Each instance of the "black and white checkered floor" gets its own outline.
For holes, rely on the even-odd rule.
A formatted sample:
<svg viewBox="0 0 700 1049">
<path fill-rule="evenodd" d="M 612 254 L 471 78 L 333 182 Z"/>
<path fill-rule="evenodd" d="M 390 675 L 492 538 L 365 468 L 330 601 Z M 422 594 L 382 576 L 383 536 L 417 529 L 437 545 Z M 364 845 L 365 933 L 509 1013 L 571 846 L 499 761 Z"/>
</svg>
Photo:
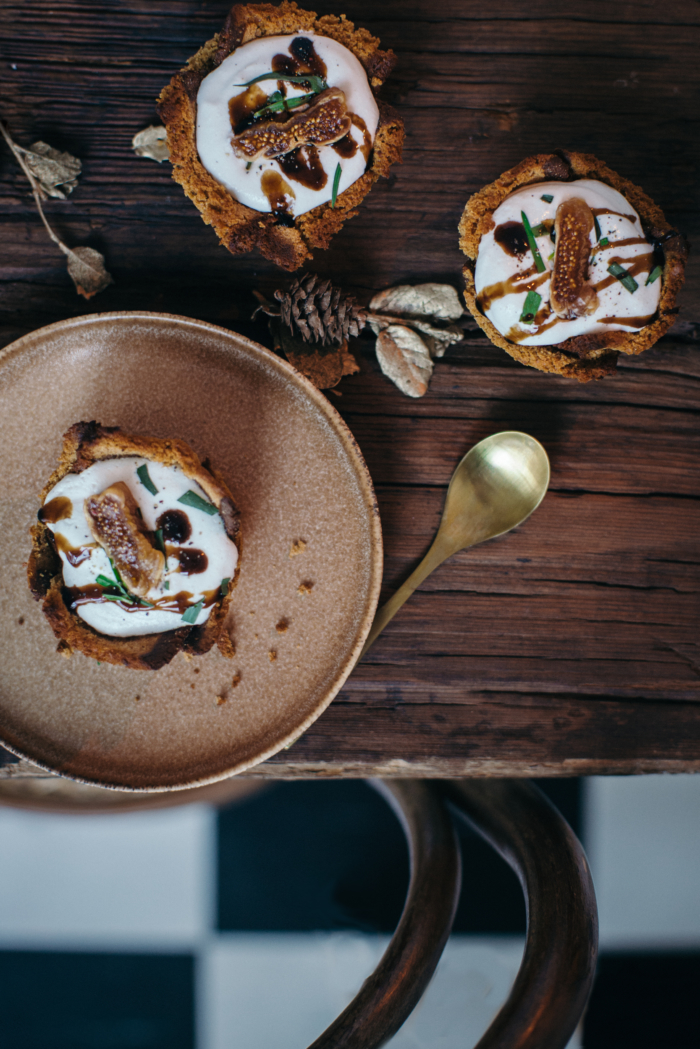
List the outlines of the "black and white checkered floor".
<svg viewBox="0 0 700 1049">
<path fill-rule="evenodd" d="M 304 1049 L 343 1008 L 375 965 L 400 912 L 407 879 L 407 859 L 402 833 L 386 804 L 362 782 L 279 783 L 222 812 L 201 806 L 132 815 L 46 816 L 0 808 L 0 1039 L 17 1049 Z M 700 965 L 700 776 L 653 777 L 552 781 L 545 786 L 584 841 L 591 862 L 600 909 L 601 953 L 599 976 L 585 1024 L 570 1046 L 598 1049 L 699 1049 L 696 997 Z M 455 931 L 427 995 L 391 1044 L 392 1049 L 466 1049 L 475 1044 L 508 993 L 522 954 L 525 909 L 514 876 L 478 839 L 463 834 L 464 886 Z"/>
</svg>

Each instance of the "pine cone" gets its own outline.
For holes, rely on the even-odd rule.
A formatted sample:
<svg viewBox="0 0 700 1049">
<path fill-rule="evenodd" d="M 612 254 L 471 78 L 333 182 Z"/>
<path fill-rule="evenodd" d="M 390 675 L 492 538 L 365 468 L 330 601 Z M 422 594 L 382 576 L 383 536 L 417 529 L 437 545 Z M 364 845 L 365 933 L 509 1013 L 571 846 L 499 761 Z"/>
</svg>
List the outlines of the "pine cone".
<svg viewBox="0 0 700 1049">
<path fill-rule="evenodd" d="M 274 296 L 280 303 L 280 317 L 294 335 L 301 335 L 304 340 L 329 345 L 334 344 L 339 345 L 349 336 L 357 336 L 364 327 L 367 319 L 366 311 L 359 307 L 352 296 L 344 295 L 341 289 L 333 287 L 330 280 L 321 281 L 315 274 L 306 274 L 294 281 L 286 294 L 278 288 Z"/>
</svg>

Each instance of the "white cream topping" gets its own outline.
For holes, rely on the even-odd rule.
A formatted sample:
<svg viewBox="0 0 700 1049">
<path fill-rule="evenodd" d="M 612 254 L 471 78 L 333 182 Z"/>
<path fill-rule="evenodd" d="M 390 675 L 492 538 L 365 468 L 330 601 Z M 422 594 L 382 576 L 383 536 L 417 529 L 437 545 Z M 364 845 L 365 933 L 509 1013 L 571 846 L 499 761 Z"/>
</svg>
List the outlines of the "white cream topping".
<svg viewBox="0 0 700 1049">
<path fill-rule="evenodd" d="M 638 214 L 620 193 L 599 181 L 583 179 L 571 182 L 552 181 L 533 184 L 513 192 L 492 214 L 496 228 L 483 236 L 480 242 L 475 271 L 476 294 L 484 312 L 501 334 L 523 345 L 556 345 L 574 336 L 611 330 L 638 331 L 651 320 L 658 307 L 662 278 L 649 285 L 644 284 L 655 265 L 652 245 L 647 242 Z M 546 220 L 554 222 L 558 206 L 565 200 L 574 197 L 582 198 L 596 215 L 602 239 L 608 238 L 609 245 L 597 248 L 590 261 L 588 279 L 597 289 L 599 305 L 591 315 L 570 320 L 559 319 L 552 313 L 528 325 L 520 320 L 528 290 L 535 290 L 542 298 L 542 305 L 548 305 L 554 246 L 548 231 L 535 238 L 547 272 L 545 279 L 540 282 L 541 274 L 524 275 L 533 268 L 533 256 L 529 248 L 521 258 L 508 254 L 495 238 L 498 227 L 508 222 L 521 222 L 521 212 L 525 212 L 531 226 L 535 227 Z M 638 288 L 632 293 L 607 271 L 613 261 L 628 271 L 631 265 Z M 499 296 L 497 285 L 508 280 L 515 283 Z M 596 247 L 597 235 L 593 230 L 590 237 L 592 250 Z M 641 243 L 619 243 L 641 238 Z M 542 199 L 543 195 L 551 195 L 551 203 Z"/>
<path fill-rule="evenodd" d="M 46 521 L 46 525 L 54 533 L 62 563 L 64 583 L 68 587 L 86 588 L 95 584 L 98 575 L 114 576 L 107 552 L 96 542 L 88 524 L 84 508 L 85 499 L 120 481 L 126 483 L 141 511 L 146 528 L 155 532 L 158 518 L 169 509 L 186 513 L 191 529 L 191 535 L 182 542 L 166 542 L 167 568 L 159 585 L 148 592 L 145 599 L 157 605 L 153 608 L 135 606 L 132 612 L 113 601 L 80 603 L 74 611 L 92 628 L 107 636 L 124 637 L 163 632 L 206 622 L 216 602 L 202 608 L 193 624 L 184 622 L 175 600 L 179 594 L 188 593 L 187 606 L 195 605 L 221 586 L 222 580 L 233 578 L 238 558 L 237 548 L 227 535 L 220 513 L 212 514 L 177 501 L 186 491 L 193 491 L 209 504 L 209 499 L 199 485 L 184 474 L 182 470 L 138 457 L 123 457 L 97 462 L 80 473 L 65 475 L 47 495 L 44 506 L 60 496 L 69 499 L 72 505 L 71 515 L 54 523 Z M 204 571 L 193 574 L 184 574 L 177 553 L 181 548 L 204 551 L 208 562 Z M 75 552 L 83 550 L 90 555 L 78 565 L 71 565 L 65 552 L 60 548 L 65 545 Z M 148 475 L 158 491 L 154 496 L 141 482 L 136 471 L 143 465 L 147 465 Z"/>
<path fill-rule="evenodd" d="M 330 38 L 309 33 L 297 33 L 292 35 L 259 38 L 239 47 L 202 81 L 197 97 L 196 145 L 203 165 L 240 203 L 261 212 L 271 212 L 270 202 L 261 185 L 262 174 L 269 169 L 279 173 L 291 189 L 293 196 L 287 196 L 288 214 L 298 216 L 332 199 L 333 182 L 337 166 L 341 166 L 338 194 L 347 189 L 365 173 L 366 163 L 361 147 L 364 140 L 363 131 L 354 125 L 349 132 L 359 146 L 353 157 L 341 157 L 330 145 L 319 148 L 319 158 L 327 177 L 325 186 L 318 190 L 306 187 L 283 172 L 277 160 L 257 159 L 247 169 L 247 161 L 235 155 L 231 142 L 233 132 L 229 112 L 229 100 L 245 91 L 241 85 L 272 69 L 274 55 L 287 54 L 290 43 L 301 36 L 311 40 L 315 51 L 327 67 L 327 87 L 338 87 L 345 93 L 348 112 L 362 118 L 373 142 L 379 119 L 379 112 L 364 69 L 359 61 L 347 48 Z M 287 83 L 287 99 L 308 93 L 303 85 Z M 258 85 L 268 98 L 277 89 L 277 80 L 264 80 Z"/>
</svg>

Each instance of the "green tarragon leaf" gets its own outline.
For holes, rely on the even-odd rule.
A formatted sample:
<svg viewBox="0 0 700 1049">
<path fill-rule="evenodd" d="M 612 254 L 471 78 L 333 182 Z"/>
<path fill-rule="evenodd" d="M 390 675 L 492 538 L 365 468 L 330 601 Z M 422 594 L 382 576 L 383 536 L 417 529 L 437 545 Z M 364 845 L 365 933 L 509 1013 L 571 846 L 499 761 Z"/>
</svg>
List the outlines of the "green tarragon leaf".
<svg viewBox="0 0 700 1049">
<path fill-rule="evenodd" d="M 614 262 L 608 266 L 608 272 L 619 280 L 622 285 L 631 293 L 635 292 L 639 286 L 632 276 L 622 266 Z"/>
<path fill-rule="evenodd" d="M 335 171 L 332 189 L 331 208 L 335 208 L 338 190 L 341 174 L 341 164 L 338 163 Z"/>
<path fill-rule="evenodd" d="M 192 606 L 188 607 L 182 616 L 182 621 L 191 624 L 195 624 L 198 616 L 204 605 L 204 601 L 200 600 L 198 603 Z"/>
<path fill-rule="evenodd" d="M 520 317 L 520 321 L 527 324 L 533 323 L 542 300 L 542 297 L 536 292 L 531 290 L 527 294 Z"/>
<path fill-rule="evenodd" d="M 532 228 L 524 211 L 521 211 L 521 217 L 530 249 L 533 255 L 536 269 L 538 273 L 544 272 L 546 268 L 539 251 Z"/>
<path fill-rule="evenodd" d="M 140 481 L 149 492 L 153 495 L 157 494 L 158 490 L 150 477 L 147 464 L 142 464 L 136 471 Z"/>
<path fill-rule="evenodd" d="M 177 501 L 183 504 L 200 510 L 212 516 L 218 513 L 217 507 L 207 500 L 201 497 L 195 491 L 189 490 L 182 495 Z"/>
</svg>

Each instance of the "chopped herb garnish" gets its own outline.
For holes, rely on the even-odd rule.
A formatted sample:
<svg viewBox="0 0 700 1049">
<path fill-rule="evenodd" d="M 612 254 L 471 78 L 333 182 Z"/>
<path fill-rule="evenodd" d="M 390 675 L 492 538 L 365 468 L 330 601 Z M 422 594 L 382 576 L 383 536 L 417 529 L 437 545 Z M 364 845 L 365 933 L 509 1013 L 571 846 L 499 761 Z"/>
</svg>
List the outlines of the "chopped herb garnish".
<svg viewBox="0 0 700 1049">
<path fill-rule="evenodd" d="M 542 300 L 541 295 L 532 290 L 527 293 L 520 319 L 521 322 L 529 324 L 533 322 Z"/>
<path fill-rule="evenodd" d="M 249 171 L 252 166 L 253 161 L 250 161 L 246 163 L 246 171 Z"/>
<path fill-rule="evenodd" d="M 218 510 L 212 503 L 201 497 L 194 491 L 188 490 L 183 496 L 179 497 L 178 501 L 183 504 L 203 511 L 212 516 L 217 514 Z"/>
<path fill-rule="evenodd" d="M 169 590 L 170 588 L 170 581 L 168 580 L 166 580 L 163 585 L 164 590 Z"/>
<path fill-rule="evenodd" d="M 278 91 L 279 98 L 270 97 L 275 100 L 253 113 L 253 117 L 256 118 L 269 114 L 281 112 L 301 106 L 309 102 L 309 100 L 315 97 L 315 93 L 311 93 L 291 99 L 285 99 Z"/>
<path fill-rule="evenodd" d="M 553 200 L 553 195 L 549 194 L 543 194 L 540 199 L 550 204 Z"/>
<path fill-rule="evenodd" d="M 555 253 L 553 250 L 548 257 L 548 261 L 552 260 L 554 257 Z"/>
<path fill-rule="evenodd" d="M 617 263 L 613 262 L 608 267 L 608 272 L 617 278 L 630 293 L 634 293 L 639 286 L 630 273 Z"/>
<path fill-rule="evenodd" d="M 237 84 L 232 86 L 239 87 L 248 87 L 256 83 L 266 80 L 273 80 L 301 84 L 309 84 L 313 93 L 319 93 L 327 89 L 327 82 L 320 76 L 311 74 L 303 75 L 289 75 L 272 71 L 272 72 L 262 74 L 243 84 Z"/>
<path fill-rule="evenodd" d="M 662 274 L 663 270 L 662 266 L 658 265 L 650 272 L 647 278 L 645 285 L 653 284 Z"/>
<path fill-rule="evenodd" d="M 230 582 L 230 578 L 226 578 L 222 579 L 220 586 L 220 591 L 221 595 L 225 597 L 228 593 L 229 586 Z"/>
<path fill-rule="evenodd" d="M 103 588 L 117 590 L 118 594 L 104 594 L 103 599 L 113 601 L 119 601 L 126 604 L 139 604 L 150 608 L 154 607 L 153 604 L 141 598 L 131 594 L 126 588 L 123 583 L 120 575 L 113 561 L 110 558 L 110 562 L 115 578 L 111 579 L 103 574 L 99 574 L 96 578 L 96 583 Z"/>
<path fill-rule="evenodd" d="M 191 624 L 195 623 L 199 614 L 203 607 L 205 601 L 201 600 L 198 603 L 192 606 L 188 607 L 182 616 L 182 621 Z"/>
<path fill-rule="evenodd" d="M 610 242 L 608 238 L 604 237 L 600 239 L 599 244 L 601 247 L 605 247 L 609 246 Z"/>
<path fill-rule="evenodd" d="M 162 552 L 167 563 L 167 554 L 165 548 L 162 529 L 155 530 L 155 542 L 156 548 Z"/>
<path fill-rule="evenodd" d="M 549 232 L 549 228 L 543 223 L 541 223 L 532 228 L 532 232 L 535 237 L 544 236 Z"/>
<path fill-rule="evenodd" d="M 594 215 L 594 224 L 596 239 L 597 242 L 600 242 L 601 238 L 601 230 L 599 222 L 597 216 Z"/>
<path fill-rule="evenodd" d="M 149 492 L 153 495 L 157 494 L 158 490 L 151 479 L 149 474 L 147 465 L 143 464 L 136 471 L 140 481 Z"/>
<path fill-rule="evenodd" d="M 524 211 L 521 211 L 521 216 L 529 246 L 533 256 L 537 272 L 542 273 L 546 268 L 539 251 L 528 219 Z"/>
<path fill-rule="evenodd" d="M 338 190 L 341 174 L 341 164 L 338 162 L 335 173 L 332 190 L 331 207 L 335 208 Z"/>
</svg>

